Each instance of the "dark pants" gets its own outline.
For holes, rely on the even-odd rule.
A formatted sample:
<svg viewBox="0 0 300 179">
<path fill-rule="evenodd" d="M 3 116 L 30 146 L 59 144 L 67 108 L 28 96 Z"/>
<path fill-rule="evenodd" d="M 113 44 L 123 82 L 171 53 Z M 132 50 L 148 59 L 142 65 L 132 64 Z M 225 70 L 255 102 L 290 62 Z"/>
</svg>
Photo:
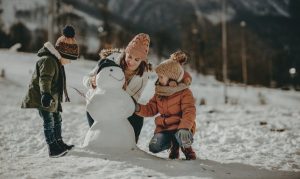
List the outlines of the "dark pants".
<svg viewBox="0 0 300 179">
<path fill-rule="evenodd" d="M 176 131 L 163 131 L 165 132 L 156 133 L 152 138 L 149 144 L 149 150 L 153 153 L 157 153 L 170 148 L 173 144 L 175 146 L 179 146 L 179 145 L 176 139 L 175 135 Z"/>
<path fill-rule="evenodd" d="M 128 120 L 132 126 L 134 130 L 135 136 L 135 140 L 137 144 L 139 137 L 144 121 L 144 118 L 139 116 L 135 114 L 134 114 L 128 118 Z M 94 121 L 93 119 L 87 111 L 86 115 L 87 113 L 87 118 L 90 128 L 93 125 Z"/>
<path fill-rule="evenodd" d="M 132 126 L 134 130 L 135 136 L 135 140 L 137 144 L 139 137 L 141 130 L 143 126 L 144 120 L 144 118 L 135 114 L 134 114 L 128 118 L 128 120 Z"/>
<path fill-rule="evenodd" d="M 44 133 L 47 144 L 51 144 L 59 140 L 62 140 L 61 131 L 62 118 L 61 117 L 60 112 L 49 112 L 44 110 L 40 110 L 39 108 L 39 114 L 42 119 L 43 119 Z"/>
</svg>

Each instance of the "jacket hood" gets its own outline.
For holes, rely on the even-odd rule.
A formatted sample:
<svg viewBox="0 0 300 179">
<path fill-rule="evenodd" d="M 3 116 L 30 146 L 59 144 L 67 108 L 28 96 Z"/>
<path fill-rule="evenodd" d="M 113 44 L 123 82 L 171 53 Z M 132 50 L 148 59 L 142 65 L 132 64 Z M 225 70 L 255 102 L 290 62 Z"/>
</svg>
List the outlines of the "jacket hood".
<svg viewBox="0 0 300 179">
<path fill-rule="evenodd" d="M 58 51 L 55 48 L 50 42 L 46 42 L 43 47 L 39 50 L 37 55 L 40 57 L 46 55 L 51 55 L 58 59 L 61 59 L 62 58 Z"/>
</svg>

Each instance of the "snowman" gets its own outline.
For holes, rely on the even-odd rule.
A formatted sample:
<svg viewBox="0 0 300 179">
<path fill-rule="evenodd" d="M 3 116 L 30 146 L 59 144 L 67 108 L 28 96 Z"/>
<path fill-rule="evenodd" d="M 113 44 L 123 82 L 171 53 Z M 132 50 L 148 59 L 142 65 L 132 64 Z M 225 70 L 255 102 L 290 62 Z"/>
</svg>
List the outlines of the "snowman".
<svg viewBox="0 0 300 179">
<path fill-rule="evenodd" d="M 96 77 L 96 82 L 97 88 L 87 104 L 87 110 L 92 118 L 94 119 L 94 123 L 89 130 L 86 135 L 83 146 L 87 150 L 104 154 L 112 154 L 128 152 L 136 149 L 136 146 L 134 132 L 132 127 L 127 119 L 130 116 L 134 113 L 135 107 L 133 100 L 131 98 L 122 88 L 125 81 L 125 77 L 122 70 L 114 61 L 107 59 L 103 59 L 99 65 L 99 72 Z"/>
</svg>

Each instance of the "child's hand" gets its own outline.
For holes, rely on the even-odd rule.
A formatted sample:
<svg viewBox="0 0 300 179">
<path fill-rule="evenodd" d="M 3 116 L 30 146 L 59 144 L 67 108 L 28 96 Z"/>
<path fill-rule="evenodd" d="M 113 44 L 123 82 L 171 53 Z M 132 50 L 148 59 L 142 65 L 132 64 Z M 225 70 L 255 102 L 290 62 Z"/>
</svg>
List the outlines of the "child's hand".
<svg viewBox="0 0 300 179">
<path fill-rule="evenodd" d="M 135 105 L 135 112 L 141 111 L 140 110 L 140 106 L 137 102 L 133 97 L 131 97 Z"/>
<path fill-rule="evenodd" d="M 140 104 L 136 103 L 135 106 L 135 112 L 139 112 L 140 110 Z"/>
<path fill-rule="evenodd" d="M 90 81 L 93 89 L 97 88 L 96 87 L 96 76 L 92 76 L 91 78 L 90 76 Z"/>
<path fill-rule="evenodd" d="M 45 94 L 42 94 L 41 99 L 41 103 L 43 107 L 48 108 L 50 106 L 53 99 L 51 95 L 47 93 L 43 93 Z"/>
<path fill-rule="evenodd" d="M 175 136 L 178 142 L 181 147 L 187 148 L 191 146 L 193 142 L 193 137 L 191 131 L 190 131 L 187 129 L 180 129 L 176 132 Z"/>
</svg>

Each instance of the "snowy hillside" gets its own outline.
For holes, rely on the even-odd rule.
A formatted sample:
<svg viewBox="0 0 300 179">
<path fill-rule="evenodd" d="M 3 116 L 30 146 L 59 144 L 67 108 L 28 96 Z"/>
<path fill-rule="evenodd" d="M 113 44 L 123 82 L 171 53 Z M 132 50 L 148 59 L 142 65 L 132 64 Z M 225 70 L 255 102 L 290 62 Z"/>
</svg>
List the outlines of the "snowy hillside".
<svg viewBox="0 0 300 179">
<path fill-rule="evenodd" d="M 159 26 L 168 24 L 171 25 L 177 24 L 177 21 L 181 21 L 181 17 L 189 17 L 185 15 L 196 13 L 195 14 L 200 18 L 204 17 L 213 23 L 218 23 L 220 20 L 220 13 L 221 5 L 220 0 L 208 0 L 204 1 L 192 0 L 182 0 L 178 1 L 168 0 L 153 0 L 149 1 L 133 0 L 120 1 L 118 0 L 110 0 L 108 3 L 108 7 L 111 13 L 119 16 L 136 24 L 140 23 L 151 26 L 152 25 Z M 256 0 L 228 0 L 228 19 L 231 19 L 237 16 L 241 13 L 247 13 L 259 16 L 269 15 L 289 17 L 288 6 L 290 0 L 270 0 L 266 1 Z M 2 0 L 2 6 L 4 7 L 3 16 L 4 23 L 7 27 L 16 21 L 15 14 L 16 10 L 35 10 L 40 7 L 46 8 L 47 2 L 44 0 L 28 0 L 24 1 L 20 0 Z M 84 17 L 90 24 L 91 18 L 95 25 L 99 25 L 100 22 L 92 17 L 87 17 L 88 15 L 82 12 L 75 12 L 80 16 Z M 93 0 L 86 1 L 84 0 L 75 0 L 75 2 L 69 1 L 61 1 L 64 3 L 72 5 L 78 1 L 84 4 L 94 3 Z M 172 12 L 176 9 L 176 13 Z"/>
<path fill-rule="evenodd" d="M 134 21 L 134 23 L 140 23 L 151 24 L 150 20 L 156 20 L 156 25 L 158 20 L 160 22 L 166 22 L 171 23 L 165 19 L 168 15 L 172 16 L 176 16 L 179 18 L 173 18 L 171 21 L 174 23 L 180 19 L 180 17 L 187 17 L 183 15 L 189 13 L 193 11 L 199 16 L 207 18 L 210 22 L 214 23 L 218 23 L 220 19 L 221 0 L 205 0 L 207 1 L 191 0 L 186 1 L 184 0 L 176 1 L 170 0 L 166 0 L 162 1 L 158 0 L 145 1 L 139 0 L 128 0 L 124 1 L 114 0 L 110 0 L 109 3 L 109 9 L 113 12 L 117 12 L 125 18 Z M 288 6 L 289 0 L 270 0 L 266 1 L 256 0 L 227 0 L 228 4 L 229 19 L 239 15 L 241 13 L 248 13 L 259 16 L 268 15 L 282 16 L 289 17 Z M 175 8 L 177 13 L 173 13 Z M 154 17 L 161 17 L 159 18 L 152 18 Z"/>
<path fill-rule="evenodd" d="M 20 109 L 20 102 L 25 94 L 37 58 L 35 54 L 11 52 L 0 50 L 0 70 L 5 69 L 6 78 L 0 78 L 1 107 L 0 112 L 1 117 L 0 124 L 0 178 L 146 178 L 150 177 L 157 178 L 287 178 L 300 178 L 300 93 L 293 91 L 284 91 L 272 89 L 250 87 L 246 89 L 237 85 L 231 86 L 228 90 L 231 104 L 223 105 L 223 84 L 216 81 L 211 77 L 193 75 L 193 84 L 191 88 L 197 101 L 197 130 L 193 146 L 199 159 L 195 161 L 174 161 L 164 160 L 150 156 L 146 159 L 142 157 L 149 154 L 141 152 L 132 155 L 126 154 L 118 156 L 107 156 L 84 152 L 80 149 L 89 126 L 85 117 L 85 100 L 70 87 L 77 87 L 80 91 L 85 91 L 81 81 L 83 76 L 93 68 L 95 62 L 79 60 L 66 67 L 67 82 L 71 103 L 63 103 L 63 136 L 65 141 L 76 145 L 75 149 L 66 156 L 56 159 L 48 158 L 46 145 L 44 139 L 41 120 L 36 110 L 26 110 Z M 153 118 L 147 118 L 144 124 L 138 145 L 144 151 L 149 152 L 148 145 L 154 130 L 154 122 Z M 148 85 L 141 101 L 145 102 L 153 95 L 153 78 Z M 167 158 L 167 150 L 157 155 L 158 157 Z M 206 101 L 206 105 L 198 105 L 203 97 Z"/>
</svg>

